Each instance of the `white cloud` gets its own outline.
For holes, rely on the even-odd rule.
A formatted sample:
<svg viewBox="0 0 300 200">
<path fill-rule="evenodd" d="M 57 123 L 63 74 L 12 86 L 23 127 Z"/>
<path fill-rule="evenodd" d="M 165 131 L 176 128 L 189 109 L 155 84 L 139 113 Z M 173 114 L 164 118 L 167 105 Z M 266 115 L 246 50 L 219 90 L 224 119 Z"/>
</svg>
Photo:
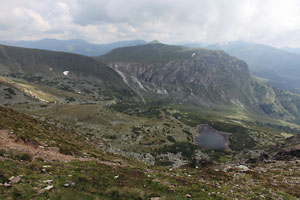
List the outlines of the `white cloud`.
<svg viewBox="0 0 300 200">
<path fill-rule="evenodd" d="M 128 39 L 143 39 L 148 40 L 157 39 L 169 43 L 184 41 L 200 41 L 209 43 L 236 40 L 245 40 L 264 43 L 277 46 L 297 46 L 300 41 L 299 33 L 300 25 L 300 1 L 296 0 L 213 0 L 190 0 L 186 1 L 178 0 L 76 0 L 31 0 L 25 1 L 11 0 L 4 2 L 0 8 L 0 36 L 2 40 L 11 39 L 40 39 L 46 37 L 53 37 L 61 39 L 81 38 L 93 42 L 102 43 Z"/>
</svg>

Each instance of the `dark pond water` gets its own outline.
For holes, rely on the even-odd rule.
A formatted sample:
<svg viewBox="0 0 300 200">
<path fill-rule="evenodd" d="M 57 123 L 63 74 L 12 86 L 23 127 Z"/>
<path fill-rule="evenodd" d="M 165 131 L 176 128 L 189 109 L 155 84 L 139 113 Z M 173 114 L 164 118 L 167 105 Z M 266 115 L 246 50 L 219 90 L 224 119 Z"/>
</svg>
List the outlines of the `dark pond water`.
<svg viewBox="0 0 300 200">
<path fill-rule="evenodd" d="M 208 125 L 201 125 L 198 129 L 198 135 L 195 139 L 196 144 L 202 147 L 208 148 L 219 149 L 226 149 L 228 145 L 227 142 L 228 142 L 225 135 L 223 135 Z"/>
</svg>

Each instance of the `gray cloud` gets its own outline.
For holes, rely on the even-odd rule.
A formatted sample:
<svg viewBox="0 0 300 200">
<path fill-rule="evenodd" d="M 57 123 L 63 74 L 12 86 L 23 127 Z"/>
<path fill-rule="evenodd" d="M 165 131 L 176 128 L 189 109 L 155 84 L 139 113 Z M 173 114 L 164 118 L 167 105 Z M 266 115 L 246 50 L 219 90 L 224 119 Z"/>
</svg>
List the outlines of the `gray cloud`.
<svg viewBox="0 0 300 200">
<path fill-rule="evenodd" d="M 0 36 L 2 40 L 38 39 L 49 37 L 61 39 L 82 38 L 92 42 L 102 43 L 130 39 L 143 39 L 148 40 L 157 39 L 169 43 L 174 43 L 182 41 L 198 41 L 210 43 L 217 42 L 224 42 L 234 40 L 244 40 L 264 43 L 277 46 L 287 45 L 292 46 L 299 46 L 300 39 L 299 35 L 300 23 L 300 2 L 296 0 L 242 0 L 190 0 L 186 1 L 178 0 L 76 0 L 30 0 L 26 1 L 16 0 L 11 0 L 3 3 L 0 9 Z"/>
</svg>

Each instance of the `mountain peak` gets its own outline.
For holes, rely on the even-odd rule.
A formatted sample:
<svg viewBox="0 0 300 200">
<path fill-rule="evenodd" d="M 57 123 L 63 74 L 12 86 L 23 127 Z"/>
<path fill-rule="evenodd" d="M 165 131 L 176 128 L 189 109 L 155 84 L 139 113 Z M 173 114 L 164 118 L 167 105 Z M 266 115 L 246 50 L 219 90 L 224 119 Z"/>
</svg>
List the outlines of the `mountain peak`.
<svg viewBox="0 0 300 200">
<path fill-rule="evenodd" d="M 162 43 L 157 40 L 152 40 L 154 41 L 151 41 L 147 44 L 160 44 Z"/>
</svg>

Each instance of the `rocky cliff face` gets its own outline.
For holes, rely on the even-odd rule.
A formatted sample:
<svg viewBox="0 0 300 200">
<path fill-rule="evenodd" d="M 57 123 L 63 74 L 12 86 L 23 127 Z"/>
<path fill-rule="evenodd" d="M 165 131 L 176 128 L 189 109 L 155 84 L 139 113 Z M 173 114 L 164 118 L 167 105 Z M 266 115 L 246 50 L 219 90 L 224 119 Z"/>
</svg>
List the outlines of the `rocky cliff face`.
<svg viewBox="0 0 300 200">
<path fill-rule="evenodd" d="M 166 60 L 162 62 L 154 59 L 152 63 L 139 61 L 135 62 L 134 61 L 109 59 L 110 58 L 116 57 L 113 51 L 105 57 L 107 64 L 119 73 L 127 83 L 131 87 L 147 100 L 151 100 L 155 97 L 161 99 L 168 99 L 178 103 L 187 102 L 208 106 L 219 104 L 239 103 L 248 105 L 251 100 L 251 89 L 250 85 L 251 77 L 246 63 L 231 56 L 222 51 L 212 51 L 201 49 L 193 49 L 183 50 L 173 51 L 177 54 L 181 53 L 185 56 L 178 56 L 180 59 L 170 56 L 170 60 Z M 142 48 L 140 47 L 130 47 L 133 48 Z"/>
<path fill-rule="evenodd" d="M 124 81 L 142 98 L 147 102 L 172 103 L 190 103 L 202 106 L 209 107 L 223 106 L 230 108 L 232 105 L 248 113 L 253 112 L 292 122 L 300 123 L 300 118 L 299 114 L 300 106 L 299 102 L 300 96 L 289 92 L 272 87 L 264 81 L 251 77 L 247 64 L 243 61 L 229 55 L 223 51 L 214 51 L 206 49 L 193 49 L 180 46 L 175 46 L 160 44 L 148 44 L 134 47 L 128 47 L 116 49 L 98 59 L 106 63 L 121 75 Z"/>
</svg>

